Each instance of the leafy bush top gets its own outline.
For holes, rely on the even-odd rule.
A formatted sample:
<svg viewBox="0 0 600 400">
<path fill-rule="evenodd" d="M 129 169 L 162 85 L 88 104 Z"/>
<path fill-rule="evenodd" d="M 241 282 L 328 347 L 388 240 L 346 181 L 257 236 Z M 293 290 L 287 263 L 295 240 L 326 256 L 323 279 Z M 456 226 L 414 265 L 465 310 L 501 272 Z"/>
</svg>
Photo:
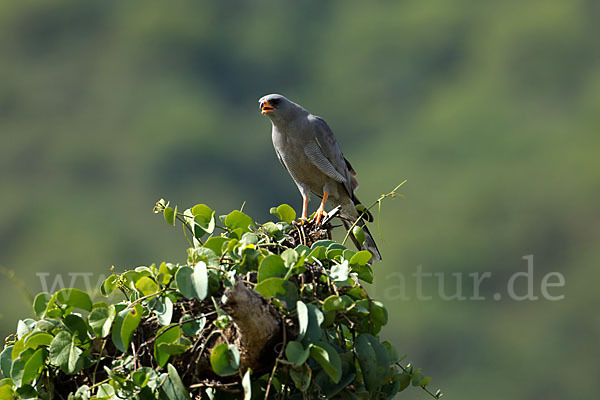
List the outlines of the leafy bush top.
<svg viewBox="0 0 600 400">
<path fill-rule="evenodd" d="M 138 267 L 120 274 L 111 274 L 100 287 L 105 296 L 123 295 L 123 299 L 113 304 L 92 301 L 89 294 L 77 289 L 61 289 L 53 294 L 41 293 L 35 297 L 33 308 L 38 318 L 20 320 L 15 334 L 9 336 L 0 357 L 0 366 L 4 379 L 0 380 L 0 399 L 102 399 L 125 398 L 158 399 L 189 399 L 191 395 L 204 399 L 322 398 L 362 399 L 391 397 L 411 384 L 427 389 L 430 379 L 411 366 L 403 367 L 393 345 L 378 338 L 378 333 L 387 322 L 388 314 L 383 304 L 369 297 L 360 281 L 373 283 L 370 252 L 352 250 L 327 238 L 330 231 L 307 223 L 299 226 L 293 223 L 297 213 L 285 204 L 271 210 L 280 221 L 259 224 L 239 210 L 217 218 L 210 207 L 200 204 L 180 213 L 161 199 L 154 208 L 172 225 L 182 221 L 190 244 L 185 265 L 167 263 Z M 240 368 L 240 349 L 228 340 L 228 331 L 234 324 L 224 309 L 225 293 L 240 281 L 268 299 L 283 321 L 282 337 L 277 351 L 262 371 Z M 202 356 L 209 359 L 208 372 L 199 373 Z"/>
</svg>

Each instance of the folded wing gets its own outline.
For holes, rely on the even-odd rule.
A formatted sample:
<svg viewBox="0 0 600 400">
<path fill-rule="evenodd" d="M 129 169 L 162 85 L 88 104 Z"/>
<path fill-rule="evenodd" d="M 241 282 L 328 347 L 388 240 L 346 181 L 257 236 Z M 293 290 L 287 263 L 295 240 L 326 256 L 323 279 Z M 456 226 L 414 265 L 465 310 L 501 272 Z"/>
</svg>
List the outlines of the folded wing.
<svg viewBox="0 0 600 400">
<path fill-rule="evenodd" d="M 314 141 L 309 141 L 305 147 L 305 153 L 312 163 L 320 169 L 325 174 L 338 182 L 343 183 L 350 197 L 354 199 L 354 191 L 358 185 L 354 176 L 355 174 L 349 162 L 345 159 L 337 141 L 332 131 L 327 124 L 322 118 L 311 115 L 309 119 L 315 134 Z"/>
</svg>

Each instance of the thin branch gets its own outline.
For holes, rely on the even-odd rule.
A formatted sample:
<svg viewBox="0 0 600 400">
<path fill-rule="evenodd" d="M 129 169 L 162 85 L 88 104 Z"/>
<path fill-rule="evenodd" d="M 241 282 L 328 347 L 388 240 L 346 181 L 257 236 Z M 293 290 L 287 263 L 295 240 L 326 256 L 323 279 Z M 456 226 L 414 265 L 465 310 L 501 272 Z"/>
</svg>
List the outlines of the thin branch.
<svg viewBox="0 0 600 400">
<path fill-rule="evenodd" d="M 399 195 L 395 192 L 408 181 L 404 180 L 403 182 L 398 185 L 390 192 L 386 194 L 381 195 L 376 201 L 364 210 L 362 212 L 356 220 L 348 230 L 341 245 L 345 245 L 345 244 L 353 230 L 356 225 L 367 215 L 368 211 L 374 207 L 379 204 L 379 207 L 381 207 L 381 203 L 385 198 L 390 197 L 394 198 Z"/>
<path fill-rule="evenodd" d="M 282 322 L 283 340 L 282 346 L 276 359 L 272 370 L 269 378 L 265 393 L 264 399 L 268 399 L 268 397 L 272 381 L 278 365 L 285 349 L 287 342 L 286 333 L 285 318 L 282 318 Z"/>
<path fill-rule="evenodd" d="M 432 393 L 431 391 L 424 386 L 421 386 L 422 389 L 432 397 L 432 398 L 437 399 L 441 398 L 443 395 L 442 391 L 441 393 L 438 389 L 437 394 Z M 410 374 L 407 369 L 398 362 L 395 364 L 400 367 L 403 371 L 404 372 Z"/>
</svg>

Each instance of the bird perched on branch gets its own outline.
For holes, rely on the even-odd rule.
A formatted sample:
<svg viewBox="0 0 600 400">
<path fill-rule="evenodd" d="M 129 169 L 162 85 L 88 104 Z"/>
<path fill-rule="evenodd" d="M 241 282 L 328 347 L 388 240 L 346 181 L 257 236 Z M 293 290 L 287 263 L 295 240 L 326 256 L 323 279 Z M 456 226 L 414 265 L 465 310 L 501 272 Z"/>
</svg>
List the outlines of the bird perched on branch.
<svg viewBox="0 0 600 400">
<path fill-rule="evenodd" d="M 323 119 L 312 114 L 299 105 L 278 94 L 269 94 L 259 100 L 260 111 L 272 121 L 272 140 L 278 158 L 294 180 L 303 198 L 302 220 L 307 220 L 307 208 L 311 192 L 323 199 L 315 215 L 315 220 L 318 225 L 325 213 L 325 205 L 328 200 L 335 206 L 339 205 L 346 216 L 356 221 L 362 215 L 357 224 L 363 229 L 365 236 L 363 247 L 371 252 L 374 260 L 381 261 L 381 255 L 364 221 L 373 222 L 373 215 L 363 207 L 354 193 L 358 186 L 354 169 L 344 156 L 332 131 Z"/>
</svg>

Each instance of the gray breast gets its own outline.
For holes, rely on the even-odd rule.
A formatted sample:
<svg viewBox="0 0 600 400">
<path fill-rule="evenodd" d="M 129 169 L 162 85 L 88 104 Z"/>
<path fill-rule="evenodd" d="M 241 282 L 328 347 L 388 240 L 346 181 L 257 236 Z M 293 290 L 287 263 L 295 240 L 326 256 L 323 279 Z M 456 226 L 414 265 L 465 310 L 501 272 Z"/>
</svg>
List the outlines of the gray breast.
<svg viewBox="0 0 600 400">
<path fill-rule="evenodd" d="M 296 138 L 279 131 L 277 128 L 274 128 L 272 133 L 273 143 L 279 157 L 291 176 L 296 182 L 307 186 L 313 191 L 317 193 L 322 193 L 322 186 L 330 178 L 323 174 L 311 161 L 307 156 L 305 152 L 305 144 Z"/>
</svg>

